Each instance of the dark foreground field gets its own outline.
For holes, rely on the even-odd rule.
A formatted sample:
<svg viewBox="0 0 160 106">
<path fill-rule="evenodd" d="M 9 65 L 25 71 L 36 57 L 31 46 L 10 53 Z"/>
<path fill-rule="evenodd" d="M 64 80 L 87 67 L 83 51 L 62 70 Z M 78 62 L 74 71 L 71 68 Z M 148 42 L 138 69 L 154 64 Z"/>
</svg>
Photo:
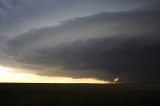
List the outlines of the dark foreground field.
<svg viewBox="0 0 160 106">
<path fill-rule="evenodd" d="M 11 84 L 7 83 L 9 84 L 0 84 L 0 106 L 36 106 L 34 105 L 43 106 L 62 106 L 60 105 L 67 106 L 160 106 L 160 85 L 156 84 L 105 84 L 101 85 L 91 84 Z"/>
</svg>

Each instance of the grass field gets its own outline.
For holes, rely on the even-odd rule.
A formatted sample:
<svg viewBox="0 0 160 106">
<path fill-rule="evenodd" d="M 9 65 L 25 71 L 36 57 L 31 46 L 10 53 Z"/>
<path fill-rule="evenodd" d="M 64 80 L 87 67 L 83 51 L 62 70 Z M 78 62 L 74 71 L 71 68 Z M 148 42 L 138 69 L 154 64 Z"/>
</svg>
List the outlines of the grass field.
<svg viewBox="0 0 160 106">
<path fill-rule="evenodd" d="M 43 106 L 62 106 L 60 105 L 67 106 L 160 106 L 160 84 L 27 84 L 19 83 L 15 84 L 7 83 L 1 83 L 0 86 L 0 106 L 36 106 L 34 105 Z"/>
</svg>

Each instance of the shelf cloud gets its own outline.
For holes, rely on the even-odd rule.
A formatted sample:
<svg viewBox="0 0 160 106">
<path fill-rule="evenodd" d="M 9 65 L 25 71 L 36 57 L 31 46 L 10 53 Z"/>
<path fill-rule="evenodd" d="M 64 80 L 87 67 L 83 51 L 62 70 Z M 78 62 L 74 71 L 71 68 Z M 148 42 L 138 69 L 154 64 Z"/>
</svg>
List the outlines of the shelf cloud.
<svg viewBox="0 0 160 106">
<path fill-rule="evenodd" d="M 142 0 L 140 4 L 136 9 L 129 9 L 118 11 L 103 11 L 89 14 L 71 18 L 60 21 L 57 25 L 49 26 L 45 26 L 37 28 L 33 28 L 23 33 L 17 35 L 4 37 L 0 35 L 0 38 L 6 39 L 0 45 L 4 45 L 0 49 L 0 54 L 4 55 L 24 68 L 32 70 L 31 73 L 48 76 L 57 76 L 77 78 L 95 78 L 103 80 L 112 80 L 115 78 L 119 77 L 121 81 L 130 82 L 160 82 L 159 74 L 160 76 L 160 63 L 160 30 L 159 32 L 160 24 L 160 9 L 157 5 L 159 2 L 155 0 L 151 1 L 150 0 L 144 1 Z M 5 2 L 1 1 L 3 5 L 1 6 L 0 10 L 7 8 L 13 8 L 14 3 L 10 3 L 7 7 L 3 6 Z M 22 6 L 16 3 L 17 8 L 27 9 L 26 3 L 22 2 L 21 4 Z M 129 0 L 124 0 L 125 3 L 129 3 Z M 113 2 L 106 0 L 112 4 Z M 52 1 L 47 0 L 48 3 Z M 56 14 L 59 12 L 55 12 L 55 16 Z"/>
</svg>

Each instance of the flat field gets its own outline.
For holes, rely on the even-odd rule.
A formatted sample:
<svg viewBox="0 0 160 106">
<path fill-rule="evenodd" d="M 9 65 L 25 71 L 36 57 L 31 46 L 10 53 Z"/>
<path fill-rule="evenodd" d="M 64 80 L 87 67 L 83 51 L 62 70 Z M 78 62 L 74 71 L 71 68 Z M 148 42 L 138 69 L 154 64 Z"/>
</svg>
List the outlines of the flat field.
<svg viewBox="0 0 160 106">
<path fill-rule="evenodd" d="M 160 106 L 160 84 L 129 84 L 44 84 L 38 83 L 40 84 L 34 83 L 1 83 L 0 86 L 0 106 L 63 106 L 115 106 Z"/>
</svg>

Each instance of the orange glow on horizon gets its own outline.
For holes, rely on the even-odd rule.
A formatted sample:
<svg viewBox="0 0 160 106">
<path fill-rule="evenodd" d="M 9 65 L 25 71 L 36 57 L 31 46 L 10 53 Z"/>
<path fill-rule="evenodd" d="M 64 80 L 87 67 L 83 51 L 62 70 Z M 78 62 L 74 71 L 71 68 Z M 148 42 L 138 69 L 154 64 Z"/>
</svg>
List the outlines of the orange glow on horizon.
<svg viewBox="0 0 160 106">
<path fill-rule="evenodd" d="M 0 82 L 5 82 L 10 83 L 8 82 L 19 83 L 95 83 L 99 84 L 110 83 L 112 82 L 100 80 L 93 78 L 87 78 L 75 79 L 68 77 L 54 77 L 42 76 L 34 74 L 20 73 L 16 72 L 16 69 L 13 69 L 8 67 L 0 66 Z"/>
</svg>

